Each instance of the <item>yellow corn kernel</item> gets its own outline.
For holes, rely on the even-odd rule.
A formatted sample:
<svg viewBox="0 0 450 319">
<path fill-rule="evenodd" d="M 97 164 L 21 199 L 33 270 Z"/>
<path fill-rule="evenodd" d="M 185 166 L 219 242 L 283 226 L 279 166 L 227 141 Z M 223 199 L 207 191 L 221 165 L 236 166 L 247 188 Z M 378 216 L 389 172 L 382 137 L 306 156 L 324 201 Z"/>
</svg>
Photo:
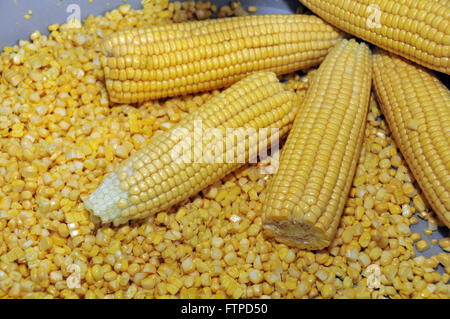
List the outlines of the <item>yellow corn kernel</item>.
<svg viewBox="0 0 450 319">
<path fill-rule="evenodd" d="M 429 247 L 429 245 L 427 241 L 423 240 L 418 240 L 420 241 L 416 242 L 416 247 L 419 252 L 422 252 L 428 249 Z"/>
<path fill-rule="evenodd" d="M 440 240 L 439 241 L 439 246 L 444 250 L 448 252 L 450 251 L 450 237 L 445 237 L 447 238 L 444 238 Z"/>
<path fill-rule="evenodd" d="M 423 231 L 424 235 L 429 237 L 430 236 L 431 236 L 433 231 L 430 229 L 424 229 Z"/>
<path fill-rule="evenodd" d="M 104 274 L 104 279 L 107 281 L 112 281 L 116 279 L 117 275 L 114 271 L 109 271 Z"/>
<path fill-rule="evenodd" d="M 420 233 L 414 232 L 416 233 L 412 233 L 410 236 L 410 237 L 413 242 L 417 242 L 417 241 L 421 240 L 421 236 Z"/>
<path fill-rule="evenodd" d="M 324 284 L 326 285 L 323 285 L 321 290 L 320 291 L 321 296 L 326 299 L 328 299 L 335 295 L 336 289 L 333 285 L 329 284 Z"/>
<path fill-rule="evenodd" d="M 94 280 L 97 281 L 103 278 L 104 274 L 103 272 L 103 268 L 98 265 L 94 265 L 91 270 L 91 273 Z"/>
</svg>

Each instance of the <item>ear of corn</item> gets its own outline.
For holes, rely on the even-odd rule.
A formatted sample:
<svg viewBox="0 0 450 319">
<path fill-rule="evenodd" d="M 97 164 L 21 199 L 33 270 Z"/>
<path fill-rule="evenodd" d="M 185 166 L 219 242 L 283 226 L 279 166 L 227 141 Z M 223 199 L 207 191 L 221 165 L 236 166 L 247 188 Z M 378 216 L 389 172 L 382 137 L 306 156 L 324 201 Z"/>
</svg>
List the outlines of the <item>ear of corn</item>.
<svg viewBox="0 0 450 319">
<path fill-rule="evenodd" d="M 410 0 L 360 0 L 356 1 L 350 0 L 299 0 L 306 6 L 325 20 L 337 27 L 349 33 L 431 69 L 450 74 L 450 1 Z"/>
<path fill-rule="evenodd" d="M 446 225 L 450 228 L 450 91 L 430 72 L 397 56 L 378 49 L 374 55 L 374 87 L 384 115 L 392 132 L 394 138 L 408 165 L 434 211 Z"/>
<path fill-rule="evenodd" d="M 341 36 L 339 32 L 318 17 L 303 15 L 262 15 L 219 19 L 208 21 L 192 22 L 125 31 L 114 34 L 103 43 L 105 55 L 103 60 L 106 84 L 112 102 L 131 103 L 210 90 L 229 86 L 253 71 L 266 70 L 281 74 L 309 68 L 318 64 L 323 60 L 328 51 Z"/>
<path fill-rule="evenodd" d="M 292 124 L 297 109 L 295 105 L 296 95 L 291 91 L 286 91 L 273 72 L 257 72 L 242 80 L 212 99 L 198 110 L 181 121 L 178 125 L 154 137 L 148 145 L 123 162 L 112 175 L 106 178 L 97 190 L 93 192 L 85 202 L 85 206 L 104 222 L 112 222 L 116 225 L 132 219 L 142 218 L 166 209 L 195 194 L 257 156 L 261 148 L 271 144 L 277 130 L 280 137 L 286 134 Z M 211 138 L 206 131 L 216 127 L 222 134 L 226 129 L 250 129 L 230 135 L 226 132 L 223 140 Z M 188 158 L 181 158 L 173 155 L 180 154 L 178 147 L 192 142 L 191 137 L 195 140 L 187 149 Z M 203 150 L 200 158 L 195 153 L 199 146 Z M 212 154 L 210 160 L 205 160 L 207 154 Z M 259 129 L 268 129 L 265 133 Z M 193 150 L 195 158 L 190 155 Z M 227 146 L 223 149 L 224 141 Z M 245 158 L 240 159 L 243 153 Z M 201 126 L 198 131 L 199 121 Z"/>
<path fill-rule="evenodd" d="M 281 154 L 279 169 L 273 178 L 266 193 L 263 206 L 263 214 L 264 230 L 266 235 L 286 244 L 308 249 L 320 249 L 329 245 L 336 232 L 356 168 L 363 139 L 371 85 L 371 69 L 370 50 L 364 43 L 360 44 L 353 40 L 344 40 L 331 51 L 318 70 L 304 100 L 301 114 L 297 116 Z"/>
</svg>

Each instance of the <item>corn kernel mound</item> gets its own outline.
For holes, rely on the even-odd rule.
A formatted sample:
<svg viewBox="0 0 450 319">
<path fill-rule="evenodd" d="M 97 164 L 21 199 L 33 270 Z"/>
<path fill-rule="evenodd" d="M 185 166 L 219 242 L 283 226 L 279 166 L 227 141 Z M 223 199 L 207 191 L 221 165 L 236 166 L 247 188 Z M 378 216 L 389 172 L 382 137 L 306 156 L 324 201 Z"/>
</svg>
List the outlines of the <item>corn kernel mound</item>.
<svg viewBox="0 0 450 319">
<path fill-rule="evenodd" d="M 415 257 L 414 244 L 422 238 L 409 230 L 419 217 L 434 219 L 390 135 L 376 102 L 372 101 L 364 145 L 354 182 L 336 238 L 327 250 L 312 252 L 295 249 L 264 239 L 261 232 L 261 205 L 265 187 L 272 176 L 264 173 L 265 161 L 239 170 L 184 204 L 141 221 L 117 228 L 96 225 L 84 208 L 83 201 L 100 183 L 104 175 L 148 141 L 157 131 L 166 129 L 200 106 L 219 91 L 137 105 L 110 105 L 103 81 L 98 44 L 105 36 L 120 29 L 208 18 L 214 13 L 224 16 L 248 14 L 237 2 L 219 9 L 207 2 L 174 2 L 145 0 L 141 10 L 133 10 L 130 5 L 124 5 L 101 16 L 87 18 L 82 25 L 49 25 L 50 36 L 45 36 L 36 31 L 30 35 L 30 41 L 20 41 L 19 45 L 3 48 L 0 66 L 0 239 L 0 298 L 314 298 L 449 298 L 450 257 L 444 252 L 429 258 Z M 287 87 L 303 98 L 313 71 L 299 81 L 298 75 L 286 75 Z M 444 250 L 449 251 L 449 238 L 438 242 Z M 445 270 L 442 275 L 436 270 L 440 264 Z"/>
</svg>

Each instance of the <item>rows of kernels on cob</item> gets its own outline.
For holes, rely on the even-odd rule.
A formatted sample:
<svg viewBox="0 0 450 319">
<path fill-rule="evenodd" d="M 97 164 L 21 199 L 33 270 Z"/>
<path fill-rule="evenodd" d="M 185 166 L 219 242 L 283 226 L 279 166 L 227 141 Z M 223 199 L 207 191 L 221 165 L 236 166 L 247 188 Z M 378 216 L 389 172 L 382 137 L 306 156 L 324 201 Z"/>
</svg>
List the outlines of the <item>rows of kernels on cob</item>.
<svg viewBox="0 0 450 319">
<path fill-rule="evenodd" d="M 252 73 L 203 105 L 197 110 L 171 128 L 155 137 L 138 152 L 132 155 L 117 168 L 112 175 L 107 177 L 99 188 L 86 199 L 85 206 L 105 223 L 112 222 L 116 225 L 125 223 L 132 219 L 140 219 L 163 211 L 196 194 L 245 164 L 256 160 L 259 154 L 266 153 L 272 144 L 276 143 L 288 133 L 300 104 L 294 93 L 285 89 L 274 73 L 261 71 Z"/>
<path fill-rule="evenodd" d="M 374 86 L 384 114 L 395 139 L 406 159 L 418 183 L 423 190 L 433 209 L 446 226 L 450 228 L 450 90 L 432 73 L 399 57 L 381 50 L 377 50 L 374 55 Z M 388 74 L 394 72 L 399 72 L 398 78 L 394 81 Z"/>
<path fill-rule="evenodd" d="M 227 87 L 253 72 L 262 70 L 275 72 L 279 75 L 300 70 L 305 70 L 317 65 L 323 60 L 329 50 L 343 36 L 338 31 L 316 16 L 306 15 L 285 15 L 262 15 L 181 23 L 143 29 L 126 30 L 107 37 L 102 44 L 104 55 L 103 60 L 106 84 L 110 98 L 113 102 L 124 103 L 142 102 L 146 100 L 194 93 Z"/>
<path fill-rule="evenodd" d="M 306 6 L 326 21 L 342 30 L 389 51 L 402 56 L 426 67 L 443 73 L 450 74 L 450 34 L 449 30 L 450 4 L 449 0 L 435 1 L 420 0 L 416 1 L 404 0 L 368 0 L 354 1 L 348 0 L 344 1 L 334 0 L 299 0 Z"/>
</svg>

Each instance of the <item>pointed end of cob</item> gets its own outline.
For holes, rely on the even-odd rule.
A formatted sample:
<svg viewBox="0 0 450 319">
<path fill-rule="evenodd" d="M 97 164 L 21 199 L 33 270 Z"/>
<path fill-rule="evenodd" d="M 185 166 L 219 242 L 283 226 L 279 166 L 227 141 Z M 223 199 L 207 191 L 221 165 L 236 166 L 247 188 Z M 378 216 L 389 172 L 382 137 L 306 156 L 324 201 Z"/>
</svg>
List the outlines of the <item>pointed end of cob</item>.
<svg viewBox="0 0 450 319">
<path fill-rule="evenodd" d="M 121 210 L 118 205 L 119 200 L 123 199 L 128 200 L 129 194 L 120 188 L 120 181 L 116 173 L 110 176 L 105 178 L 100 186 L 85 200 L 84 205 L 92 214 L 100 219 L 102 223 L 108 223 L 112 222 L 116 225 L 121 224 L 127 221 L 127 219 L 121 217 Z"/>
</svg>

